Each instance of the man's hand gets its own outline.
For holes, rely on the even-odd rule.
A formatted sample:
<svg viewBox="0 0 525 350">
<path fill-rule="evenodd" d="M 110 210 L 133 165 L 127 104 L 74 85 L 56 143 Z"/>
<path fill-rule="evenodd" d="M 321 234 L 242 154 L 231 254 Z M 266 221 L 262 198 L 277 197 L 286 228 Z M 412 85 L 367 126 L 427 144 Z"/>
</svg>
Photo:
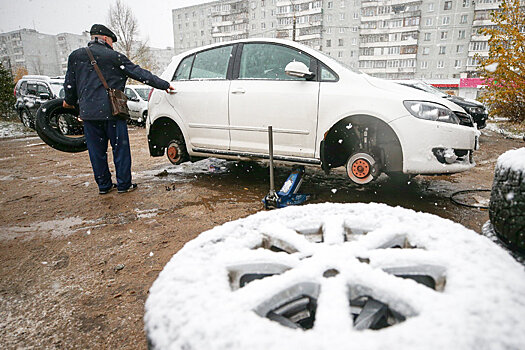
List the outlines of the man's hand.
<svg viewBox="0 0 525 350">
<path fill-rule="evenodd" d="M 66 108 L 74 109 L 74 106 L 67 104 L 65 100 L 63 102 L 63 107 Z"/>
<path fill-rule="evenodd" d="M 166 90 L 165 90 L 168 94 L 175 93 L 175 89 L 174 87 L 170 85 L 168 89 Z"/>
</svg>

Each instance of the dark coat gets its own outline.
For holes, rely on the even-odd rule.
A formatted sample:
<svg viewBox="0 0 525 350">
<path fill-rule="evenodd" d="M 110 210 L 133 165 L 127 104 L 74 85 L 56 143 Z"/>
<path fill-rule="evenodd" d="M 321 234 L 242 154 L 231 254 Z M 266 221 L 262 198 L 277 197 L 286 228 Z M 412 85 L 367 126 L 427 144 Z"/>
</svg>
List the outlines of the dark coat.
<svg viewBox="0 0 525 350">
<path fill-rule="evenodd" d="M 79 48 L 70 54 L 68 60 L 68 68 L 66 73 L 64 87 L 66 103 L 70 105 L 79 105 L 80 118 L 84 120 L 104 120 L 113 119 L 111 112 L 108 94 L 91 63 L 85 48 Z M 133 63 L 124 55 L 115 51 L 107 43 L 94 39 L 88 45 L 109 87 L 123 91 L 128 77 L 142 82 L 155 88 L 165 90 L 169 88 L 169 82 L 161 79 L 150 72 Z"/>
</svg>

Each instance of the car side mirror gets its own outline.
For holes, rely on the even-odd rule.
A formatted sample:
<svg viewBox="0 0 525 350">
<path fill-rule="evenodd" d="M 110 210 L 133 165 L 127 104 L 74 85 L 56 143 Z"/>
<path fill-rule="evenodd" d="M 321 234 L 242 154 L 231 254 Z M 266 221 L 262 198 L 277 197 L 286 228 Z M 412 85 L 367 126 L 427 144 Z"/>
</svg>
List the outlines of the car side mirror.
<svg viewBox="0 0 525 350">
<path fill-rule="evenodd" d="M 305 78 L 309 78 L 313 76 L 314 75 L 304 63 L 295 61 L 286 65 L 285 69 L 285 73 L 290 76 L 294 77 Z"/>
<path fill-rule="evenodd" d="M 45 100 L 49 100 L 51 97 L 49 93 L 40 93 L 39 96 L 40 99 Z"/>
</svg>

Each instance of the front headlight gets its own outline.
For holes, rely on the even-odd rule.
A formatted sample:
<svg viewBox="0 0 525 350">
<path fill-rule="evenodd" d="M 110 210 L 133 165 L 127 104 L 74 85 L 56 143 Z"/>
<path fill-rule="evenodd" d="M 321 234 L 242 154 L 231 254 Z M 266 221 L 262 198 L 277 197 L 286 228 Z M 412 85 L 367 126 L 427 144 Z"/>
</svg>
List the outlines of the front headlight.
<svg viewBox="0 0 525 350">
<path fill-rule="evenodd" d="M 442 105 L 435 103 L 423 101 L 404 101 L 403 103 L 407 110 L 414 116 L 418 118 L 427 120 L 444 122 L 448 123 L 459 124 L 460 122 L 459 120 L 452 110 Z"/>
<path fill-rule="evenodd" d="M 482 107 L 465 107 L 466 111 L 470 114 L 484 114 L 486 113 L 484 108 Z"/>
</svg>

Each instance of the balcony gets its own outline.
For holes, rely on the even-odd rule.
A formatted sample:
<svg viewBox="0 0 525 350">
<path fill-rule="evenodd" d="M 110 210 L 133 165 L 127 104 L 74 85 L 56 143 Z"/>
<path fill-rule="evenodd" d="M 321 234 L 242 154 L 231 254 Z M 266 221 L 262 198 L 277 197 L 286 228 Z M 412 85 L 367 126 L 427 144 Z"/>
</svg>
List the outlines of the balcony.
<svg viewBox="0 0 525 350">
<path fill-rule="evenodd" d="M 488 10 L 493 10 L 498 9 L 501 2 L 489 3 L 479 3 L 477 0 L 474 9 L 475 11 Z"/>
<path fill-rule="evenodd" d="M 417 45 L 418 43 L 418 39 L 407 39 L 409 40 L 399 41 L 380 41 L 376 42 L 360 43 L 359 46 L 360 48 L 379 47 L 403 46 L 412 45 Z"/>
<path fill-rule="evenodd" d="M 407 32 L 419 31 L 420 26 L 408 26 L 408 27 L 386 28 L 361 28 L 360 31 L 360 35 L 384 34 Z"/>
<path fill-rule="evenodd" d="M 412 59 L 416 59 L 417 54 L 398 54 L 394 55 L 384 54 L 382 55 L 373 55 L 369 56 L 359 55 L 359 60 L 362 61 L 370 61 L 397 60 Z"/>
<path fill-rule="evenodd" d="M 493 26 L 495 25 L 493 21 L 489 19 L 477 19 L 479 20 L 474 20 L 472 26 L 474 27 L 479 26 L 477 27 Z"/>
</svg>

